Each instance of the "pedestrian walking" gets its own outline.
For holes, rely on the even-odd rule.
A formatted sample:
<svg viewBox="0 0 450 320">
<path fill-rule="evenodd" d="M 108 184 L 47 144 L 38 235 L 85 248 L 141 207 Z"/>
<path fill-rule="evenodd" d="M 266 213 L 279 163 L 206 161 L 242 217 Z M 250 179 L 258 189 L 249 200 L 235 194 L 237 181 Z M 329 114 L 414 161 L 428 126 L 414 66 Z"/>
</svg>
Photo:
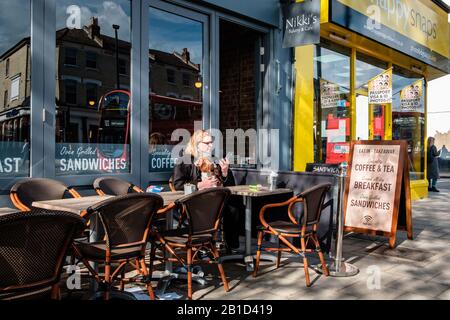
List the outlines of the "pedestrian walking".
<svg viewBox="0 0 450 320">
<path fill-rule="evenodd" d="M 436 187 L 437 180 L 439 179 L 439 170 L 438 159 L 440 155 L 435 145 L 435 141 L 434 137 L 430 137 L 428 138 L 427 157 L 427 162 L 428 166 L 427 173 L 427 177 L 429 184 L 428 191 L 435 192 L 439 192 L 439 191 Z"/>
</svg>

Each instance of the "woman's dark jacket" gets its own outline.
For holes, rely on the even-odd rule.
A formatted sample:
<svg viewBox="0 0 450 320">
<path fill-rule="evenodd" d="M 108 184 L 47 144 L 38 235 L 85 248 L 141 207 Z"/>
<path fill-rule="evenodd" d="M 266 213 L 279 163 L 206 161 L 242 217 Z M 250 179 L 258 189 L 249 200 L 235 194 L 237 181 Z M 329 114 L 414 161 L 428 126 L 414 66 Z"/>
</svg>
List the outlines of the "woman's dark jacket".
<svg viewBox="0 0 450 320">
<path fill-rule="evenodd" d="M 435 145 L 432 146 L 428 148 L 427 161 L 428 165 L 427 172 L 427 178 L 428 180 L 433 179 L 439 179 L 439 170 L 438 161 L 439 153 Z"/>
<path fill-rule="evenodd" d="M 173 180 L 174 186 L 176 190 L 184 190 L 184 184 L 188 183 L 195 184 L 197 187 L 198 182 L 202 181 L 200 169 L 194 164 L 194 157 L 186 154 L 182 157 L 178 159 L 177 163 L 174 168 Z M 234 177 L 230 169 L 228 169 L 228 173 L 226 178 L 224 178 L 223 186 L 231 186 L 235 185 Z"/>
</svg>

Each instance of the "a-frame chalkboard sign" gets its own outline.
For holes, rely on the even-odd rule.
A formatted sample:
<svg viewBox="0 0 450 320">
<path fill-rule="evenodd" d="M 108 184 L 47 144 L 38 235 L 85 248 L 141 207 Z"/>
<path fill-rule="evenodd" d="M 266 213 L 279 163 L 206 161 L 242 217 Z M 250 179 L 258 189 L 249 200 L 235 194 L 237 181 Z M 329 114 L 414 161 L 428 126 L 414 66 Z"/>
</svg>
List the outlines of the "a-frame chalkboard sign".
<svg viewBox="0 0 450 320">
<path fill-rule="evenodd" d="M 396 141 L 353 141 L 351 145 L 350 159 L 344 197 L 345 231 L 375 235 L 385 236 L 389 238 L 389 248 L 395 248 L 397 230 L 407 231 L 408 239 L 413 239 L 410 183 L 409 174 L 409 163 L 407 151 L 407 142 L 402 140 Z"/>
</svg>

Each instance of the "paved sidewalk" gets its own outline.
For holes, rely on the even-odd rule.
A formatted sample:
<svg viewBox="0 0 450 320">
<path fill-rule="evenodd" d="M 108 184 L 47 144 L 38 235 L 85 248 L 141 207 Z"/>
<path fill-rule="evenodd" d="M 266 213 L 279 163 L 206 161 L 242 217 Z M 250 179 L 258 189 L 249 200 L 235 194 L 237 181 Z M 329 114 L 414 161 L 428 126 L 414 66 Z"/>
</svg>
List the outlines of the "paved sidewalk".
<svg viewBox="0 0 450 320">
<path fill-rule="evenodd" d="M 413 218 L 414 240 L 407 240 L 406 232 L 398 232 L 397 249 L 387 250 L 387 238 L 352 234 L 347 235 L 344 239 L 344 257 L 360 269 L 359 274 L 353 277 L 337 278 L 320 276 L 310 269 L 312 284 L 311 288 L 306 288 L 302 261 L 297 257 L 287 254 L 283 256 L 282 265 L 278 270 L 272 262 L 262 262 L 258 278 L 253 278 L 241 262 L 227 262 L 224 266 L 231 290 L 226 293 L 220 283 L 216 265 L 207 265 L 202 268 L 209 283 L 203 286 L 194 283 L 194 299 L 233 299 L 237 300 L 252 299 L 282 300 L 317 299 L 396 299 L 450 299 L 450 219 L 450 179 L 440 181 L 438 185 L 441 193 L 431 193 L 429 198 L 413 202 Z M 167 291 L 186 297 L 186 280 L 178 280 L 173 282 Z M 310 262 L 318 262 L 312 256 Z M 145 299 L 149 298 L 145 295 L 141 295 Z"/>
<path fill-rule="evenodd" d="M 450 222 L 450 179 L 439 182 L 440 193 L 431 193 L 429 198 L 413 202 L 413 214 L 414 240 L 407 240 L 406 232 L 398 232 L 397 245 L 396 250 L 387 250 L 387 238 L 356 235 L 347 235 L 344 239 L 344 256 L 361 270 L 357 276 L 345 278 L 338 278 L 318 276 L 314 271 L 310 270 L 311 277 L 313 282 L 312 287 L 306 289 L 302 262 L 297 258 L 285 258 L 283 266 L 278 269 L 271 263 L 267 262 L 262 266 L 258 278 L 253 278 L 241 264 L 229 263 L 225 264 L 225 271 L 230 280 L 231 291 L 226 293 L 217 280 L 211 285 L 203 287 L 197 285 L 194 289 L 194 299 L 301 299 L 450 299 Z M 217 277 L 216 269 L 208 268 L 212 276 Z M 179 283 L 181 290 L 185 287 Z"/>
</svg>

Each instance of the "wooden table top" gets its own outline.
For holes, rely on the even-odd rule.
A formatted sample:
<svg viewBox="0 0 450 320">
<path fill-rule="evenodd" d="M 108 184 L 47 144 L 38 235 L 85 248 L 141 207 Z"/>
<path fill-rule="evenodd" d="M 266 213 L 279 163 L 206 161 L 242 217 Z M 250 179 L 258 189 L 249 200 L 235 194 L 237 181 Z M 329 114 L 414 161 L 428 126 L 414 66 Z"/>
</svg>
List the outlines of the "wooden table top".
<svg viewBox="0 0 450 320">
<path fill-rule="evenodd" d="M 115 196 L 108 195 L 102 196 L 97 195 L 93 196 L 89 196 L 78 198 L 71 198 L 55 200 L 36 201 L 32 203 L 33 207 L 42 209 L 71 212 L 77 214 L 81 214 L 90 207 L 100 202 L 114 197 Z M 263 187 L 259 191 L 251 190 L 248 185 L 241 185 L 237 186 L 226 187 L 231 191 L 232 194 L 250 197 L 259 197 L 280 194 L 290 193 L 293 191 L 285 188 L 281 188 L 273 190 Z M 181 191 L 178 191 L 176 192 L 163 192 L 157 193 L 164 199 L 164 207 L 183 197 L 185 192 Z M 17 210 L 9 208 L 1 208 L 0 214 L 5 213 L 9 213 L 17 211 Z"/>
<path fill-rule="evenodd" d="M 183 197 L 184 195 L 184 191 L 179 191 L 173 192 L 167 191 L 169 192 L 161 192 L 156 194 L 158 194 L 163 198 L 164 202 L 164 206 L 166 206 L 170 204 Z"/>
<path fill-rule="evenodd" d="M 90 207 L 100 202 L 114 197 L 115 196 L 106 195 L 104 196 L 89 196 L 78 198 L 71 198 L 55 200 L 36 201 L 32 203 L 32 207 L 49 210 L 61 211 L 65 211 L 70 212 L 76 214 L 80 214 Z"/>
<path fill-rule="evenodd" d="M 77 214 L 82 214 L 85 210 L 94 205 L 100 202 L 115 197 L 110 195 L 101 196 L 97 195 L 98 196 L 89 196 L 78 198 L 71 198 L 55 200 L 37 201 L 33 202 L 32 206 L 36 208 L 59 211 L 65 211 Z M 164 202 L 164 207 L 174 202 L 178 199 L 184 196 L 184 192 L 162 192 L 158 194 L 163 198 Z"/>
<path fill-rule="evenodd" d="M 250 185 L 239 185 L 237 186 L 232 186 L 226 187 L 230 190 L 232 194 L 236 195 L 252 197 L 259 197 L 272 195 L 279 194 L 292 193 L 292 189 L 283 188 L 279 188 L 274 190 L 270 190 L 266 187 L 262 187 L 257 191 L 254 190 L 256 189 L 250 189 Z"/>
<path fill-rule="evenodd" d="M 1 207 L 0 210 L 0 215 L 4 215 L 13 213 L 20 212 L 20 211 L 14 208 L 5 207 Z"/>
</svg>

